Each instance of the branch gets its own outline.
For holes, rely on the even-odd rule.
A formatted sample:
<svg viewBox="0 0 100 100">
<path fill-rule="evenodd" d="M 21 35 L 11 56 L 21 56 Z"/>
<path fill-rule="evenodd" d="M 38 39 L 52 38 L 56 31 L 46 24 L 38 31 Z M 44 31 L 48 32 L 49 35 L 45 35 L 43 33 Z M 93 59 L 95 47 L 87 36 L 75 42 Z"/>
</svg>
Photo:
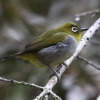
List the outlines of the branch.
<svg viewBox="0 0 100 100">
<path fill-rule="evenodd" d="M 0 77 L 0 81 L 9 82 L 11 82 L 13 84 L 21 85 L 25 86 L 36 87 L 36 88 L 43 89 L 43 87 L 36 85 L 32 83 L 28 83 L 23 81 L 19 81 L 11 79 L 7 79 Z"/>
<path fill-rule="evenodd" d="M 48 100 L 48 95 L 45 95 L 43 99 L 44 100 Z"/>
<path fill-rule="evenodd" d="M 66 61 L 65 62 L 65 63 L 60 65 L 57 70 L 57 72 L 60 78 L 64 72 L 67 68 L 78 55 L 82 49 L 86 46 L 86 44 L 89 40 L 95 33 L 100 27 L 100 17 L 90 28 L 82 38 L 77 48 L 75 53 L 72 55 L 74 56 L 72 56 Z M 34 100 L 38 100 L 43 96 L 48 93 L 51 93 L 51 94 L 54 93 L 52 91 L 52 93 L 51 92 L 53 87 L 57 84 L 58 80 L 57 82 L 57 78 L 54 74 L 54 77 L 53 75 L 45 86 L 43 90 L 40 95 L 35 98 Z M 60 100 L 61 100 L 59 96 L 57 99 Z"/>
<path fill-rule="evenodd" d="M 85 62 L 90 65 L 92 65 L 92 67 L 97 68 L 95 69 L 100 70 L 100 67 L 96 65 L 92 62 L 85 58 L 81 56 L 77 56 L 77 58 Z"/>
<path fill-rule="evenodd" d="M 100 9 L 95 9 L 95 10 L 83 12 L 84 13 L 76 14 L 75 17 L 75 21 L 79 21 L 80 19 L 80 17 L 88 15 L 92 15 L 92 18 L 96 13 L 100 13 Z"/>
</svg>

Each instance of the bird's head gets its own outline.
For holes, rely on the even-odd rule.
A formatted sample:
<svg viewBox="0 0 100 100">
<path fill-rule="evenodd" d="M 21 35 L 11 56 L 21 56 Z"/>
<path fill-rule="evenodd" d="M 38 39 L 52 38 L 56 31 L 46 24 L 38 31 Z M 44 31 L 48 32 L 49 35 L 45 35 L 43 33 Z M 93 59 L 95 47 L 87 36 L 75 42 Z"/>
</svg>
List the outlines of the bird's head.
<svg viewBox="0 0 100 100">
<path fill-rule="evenodd" d="M 69 22 L 67 23 L 62 26 L 61 27 L 63 31 L 72 36 L 76 38 L 75 39 L 79 42 L 81 38 L 82 32 L 88 30 L 87 28 L 82 28 L 78 27 L 75 23 Z"/>
</svg>

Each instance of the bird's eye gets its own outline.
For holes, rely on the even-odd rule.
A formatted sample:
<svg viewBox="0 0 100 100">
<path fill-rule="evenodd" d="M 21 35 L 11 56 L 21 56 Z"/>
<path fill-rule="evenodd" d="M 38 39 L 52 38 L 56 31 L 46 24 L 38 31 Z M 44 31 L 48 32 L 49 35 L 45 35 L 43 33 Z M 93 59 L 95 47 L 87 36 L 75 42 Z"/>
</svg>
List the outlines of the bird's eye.
<svg viewBox="0 0 100 100">
<path fill-rule="evenodd" d="M 77 32 L 79 30 L 75 27 L 70 28 L 72 29 L 72 32 Z"/>
</svg>

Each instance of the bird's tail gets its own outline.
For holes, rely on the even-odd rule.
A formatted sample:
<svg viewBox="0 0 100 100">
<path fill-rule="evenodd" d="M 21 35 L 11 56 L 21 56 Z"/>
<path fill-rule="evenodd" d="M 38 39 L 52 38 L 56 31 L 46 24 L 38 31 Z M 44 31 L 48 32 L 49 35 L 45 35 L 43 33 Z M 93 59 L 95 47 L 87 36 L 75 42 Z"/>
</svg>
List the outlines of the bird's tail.
<svg viewBox="0 0 100 100">
<path fill-rule="evenodd" d="M 23 55 L 23 52 L 20 52 L 10 55 L 5 56 L 0 58 L 2 61 L 7 59 L 17 57 L 21 55 L 22 53 Z"/>
</svg>

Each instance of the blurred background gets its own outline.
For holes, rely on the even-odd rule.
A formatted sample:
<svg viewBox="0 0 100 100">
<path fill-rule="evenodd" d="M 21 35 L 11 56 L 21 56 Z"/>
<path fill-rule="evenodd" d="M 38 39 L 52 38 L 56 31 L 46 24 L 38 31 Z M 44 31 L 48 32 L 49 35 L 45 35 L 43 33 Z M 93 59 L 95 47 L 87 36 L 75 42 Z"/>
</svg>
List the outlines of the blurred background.
<svg viewBox="0 0 100 100">
<path fill-rule="evenodd" d="M 83 17 L 81 17 L 80 21 L 76 22 L 75 22 L 75 18 L 74 18 L 76 14 L 100 8 L 100 0 L 0 0 L 0 57 L 17 52 L 23 50 L 25 45 L 44 32 L 50 29 L 55 28 L 65 23 L 69 22 L 69 21 L 77 23 L 79 27 L 83 27 L 88 28 L 100 17 L 100 13 L 96 14 L 94 17 L 90 17 L 93 15 L 87 15 Z M 76 59 L 70 66 L 68 70 L 64 73 L 61 80 L 53 89 L 54 92 L 64 100 L 100 100 L 98 96 L 99 96 L 100 90 L 100 71 L 96 69 L 82 61 L 78 59 Z M 52 72 L 50 69 L 46 68 L 40 69 L 42 68 L 33 67 L 33 65 L 26 61 L 14 59 L 10 59 L 5 61 L 0 61 L 0 76 L 5 78 L 18 80 L 19 81 L 24 81 L 37 84 L 37 85 L 44 86 L 47 82 Z M 10 83 L 0 81 L 0 96 L 1 100 L 31 100 L 37 96 L 41 91 L 35 88 L 19 85 L 14 85 Z M 100 29 L 88 43 L 86 47 L 81 51 L 80 55 L 88 59 L 97 65 L 100 66 Z M 52 100 L 52 96 L 50 96 L 50 99 Z"/>
</svg>

